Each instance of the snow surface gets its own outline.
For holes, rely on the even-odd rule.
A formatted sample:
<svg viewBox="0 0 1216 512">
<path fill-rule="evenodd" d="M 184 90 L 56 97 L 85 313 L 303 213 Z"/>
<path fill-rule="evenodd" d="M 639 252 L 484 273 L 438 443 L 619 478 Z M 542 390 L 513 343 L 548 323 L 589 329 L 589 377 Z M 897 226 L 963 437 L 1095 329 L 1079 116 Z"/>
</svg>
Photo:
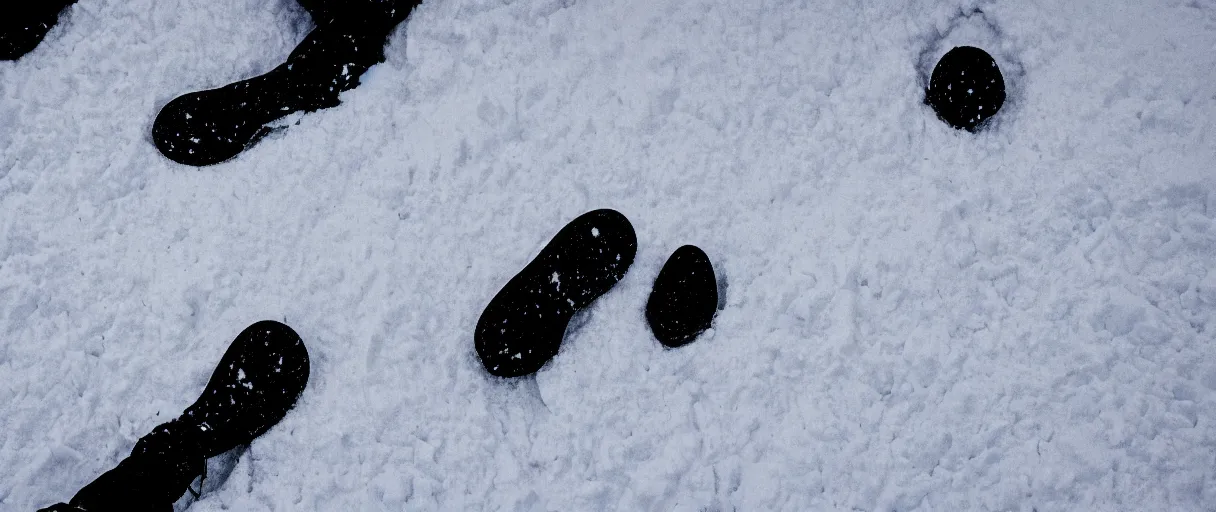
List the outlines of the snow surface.
<svg viewBox="0 0 1216 512">
<path fill-rule="evenodd" d="M 292 0 L 80 0 L 34 52 L 16 63 L 0 63 L 0 511 L 27 511 L 62 500 L 125 457 L 137 439 L 193 402 L 232 337 L 260 318 L 285 321 L 302 335 L 312 356 L 312 378 L 296 409 L 218 474 L 190 511 L 403 510 L 1214 510 L 1216 502 L 1216 6 L 1214 0 L 961 2 L 816 0 L 427 0 L 391 39 L 388 62 L 373 69 L 339 107 L 290 119 L 294 125 L 230 162 L 197 170 L 159 157 L 148 134 L 157 109 L 177 95 L 258 74 L 281 62 L 312 24 Z M 638 258 L 627 278 L 576 321 L 558 356 L 533 379 L 505 382 L 487 376 L 473 351 L 473 328 L 484 305 L 570 218 L 602 206 L 626 213 L 638 231 Z M 687 348 L 663 350 L 642 317 L 650 285 L 670 252 L 688 242 L 706 249 L 724 283 L 724 303 L 713 330 Z M 998 58 L 1010 96 L 989 129 L 975 136 L 945 127 L 920 101 L 929 66 L 954 43 L 981 46 Z"/>
</svg>

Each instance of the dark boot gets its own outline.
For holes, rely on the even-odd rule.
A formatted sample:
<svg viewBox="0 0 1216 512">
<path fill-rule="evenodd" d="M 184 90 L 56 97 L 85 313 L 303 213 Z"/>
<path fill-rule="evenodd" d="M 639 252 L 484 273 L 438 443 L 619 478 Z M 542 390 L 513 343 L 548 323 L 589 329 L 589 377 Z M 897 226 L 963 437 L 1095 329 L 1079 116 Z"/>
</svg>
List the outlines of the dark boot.
<svg viewBox="0 0 1216 512">
<path fill-rule="evenodd" d="M 656 279 L 646 307 L 646 319 L 657 339 L 666 347 L 679 347 L 692 341 L 711 326 L 718 302 L 717 283 L 712 265 L 707 255 L 696 246 L 686 245 L 676 250 L 664 265 Z"/>
<path fill-rule="evenodd" d="M 348 7 L 333 13 L 332 2 L 316 2 L 314 8 L 325 19 L 318 19 L 318 26 L 296 47 L 285 63 L 262 75 L 215 89 L 186 94 L 171 101 L 163 107 L 154 122 L 152 132 L 155 145 L 167 158 L 186 165 L 203 166 L 222 162 L 235 156 L 271 131 L 267 124 L 295 112 L 310 112 L 339 105 L 339 93 L 357 87 L 361 75 L 372 66 L 384 60 L 384 45 L 395 26 L 407 16 L 417 2 L 401 2 L 403 9 L 392 8 L 385 12 L 364 7 Z"/>
<path fill-rule="evenodd" d="M 0 23 L 0 60 L 16 60 L 34 49 L 57 22 L 62 11 L 77 0 L 39 0 L 32 2 L 14 2 L 12 8 L 5 9 L 4 19 Z"/>
<path fill-rule="evenodd" d="M 995 61 L 986 51 L 970 46 L 960 46 L 952 49 L 944 55 L 934 69 L 927 89 L 925 102 L 932 107 L 942 121 L 955 128 L 975 132 L 1001 108 L 1006 97 L 1004 79 Z"/>
<path fill-rule="evenodd" d="M 222 357 L 200 398 L 181 417 L 159 426 L 139 440 L 128 457 L 79 491 L 68 504 L 58 504 L 43 510 L 49 512 L 109 511 L 116 510 L 139 512 L 171 512 L 173 504 L 186 493 L 194 479 L 205 474 L 206 459 L 243 444 L 247 444 L 280 421 L 293 406 L 306 385 L 309 373 L 309 361 L 305 347 L 296 333 L 284 324 L 263 320 L 248 327 L 236 338 Z"/>
<path fill-rule="evenodd" d="M 499 377 L 514 377 L 534 373 L 556 355 L 571 317 L 612 288 L 626 273 L 635 258 L 637 242 L 633 227 L 623 215 L 611 209 L 600 209 L 581 215 L 562 228 L 537 256 L 502 288 L 490 302 L 479 319 L 475 333 L 475 347 L 487 371 Z"/>
<path fill-rule="evenodd" d="M 309 357 L 303 342 L 290 327 L 276 321 L 261 321 L 245 329 L 234 341 L 221 359 L 199 399 L 185 410 L 179 421 L 197 426 L 201 433 L 201 444 L 207 457 L 218 455 L 240 445 L 247 444 L 279 422 L 294 405 L 305 387 L 310 373 Z"/>
</svg>

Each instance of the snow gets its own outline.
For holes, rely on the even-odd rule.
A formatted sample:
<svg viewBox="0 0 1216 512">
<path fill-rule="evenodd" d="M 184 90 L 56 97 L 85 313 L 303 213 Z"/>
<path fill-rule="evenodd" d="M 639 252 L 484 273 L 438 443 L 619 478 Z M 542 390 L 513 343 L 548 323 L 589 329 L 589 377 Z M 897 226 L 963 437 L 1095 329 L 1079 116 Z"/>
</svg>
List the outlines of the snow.
<svg viewBox="0 0 1216 512">
<path fill-rule="evenodd" d="M 189 510 L 1210 510 L 1216 495 L 1216 4 L 1211 1 L 917 2 L 658 0 L 427 0 L 391 39 L 388 62 L 372 69 L 336 109 L 287 118 L 288 128 L 227 163 L 198 170 L 159 157 L 148 135 L 157 109 L 179 94 L 251 76 L 280 64 L 311 23 L 292 0 L 80 0 L 31 55 L 0 67 L 0 510 L 30 510 L 63 500 L 128 454 L 135 441 L 194 402 L 231 338 L 257 319 L 283 320 L 303 337 L 313 361 L 310 382 L 294 412 L 213 475 Z M 487 376 L 473 350 L 472 331 L 484 305 L 569 219 L 603 206 L 624 212 L 638 231 L 638 257 L 624 281 L 574 320 L 560 354 L 534 378 L 503 382 Z M 711 331 L 679 350 L 663 350 L 645 324 L 643 309 L 653 281 L 670 252 L 689 242 L 706 250 L 723 282 L 723 305 Z M 958 43 L 979 46 L 994 55 L 1008 84 L 1008 99 L 987 130 L 975 135 L 945 127 L 920 100 L 935 59 Z"/>
</svg>

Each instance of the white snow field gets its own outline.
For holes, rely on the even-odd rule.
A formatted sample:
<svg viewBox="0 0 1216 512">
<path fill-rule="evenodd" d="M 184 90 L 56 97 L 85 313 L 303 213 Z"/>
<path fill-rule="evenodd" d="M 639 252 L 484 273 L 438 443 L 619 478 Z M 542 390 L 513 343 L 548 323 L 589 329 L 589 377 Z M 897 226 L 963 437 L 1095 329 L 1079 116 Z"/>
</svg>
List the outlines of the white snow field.
<svg viewBox="0 0 1216 512">
<path fill-rule="evenodd" d="M 191 511 L 651 511 L 875 510 L 1082 511 L 1216 510 L 1216 0 L 963 2 L 815 0 L 427 0 L 391 38 L 388 55 L 337 108 L 290 118 L 289 127 L 225 164 L 194 169 L 169 162 L 151 144 L 150 127 L 158 108 L 177 95 L 259 74 L 281 62 L 313 23 L 293 0 L 80 0 L 32 54 L 0 65 L 0 511 L 28 511 L 64 500 L 127 455 L 137 439 L 192 404 L 232 338 L 253 321 L 276 318 L 300 332 L 312 357 L 312 377 L 295 410 L 237 458 L 221 459 Z M 484 305 L 567 221 L 603 206 L 624 212 L 638 230 L 638 258 L 626 278 L 573 323 L 559 355 L 533 378 L 505 381 L 487 376 L 473 348 L 473 329 Z M 724 301 L 712 330 L 684 349 L 664 350 L 652 336 L 642 314 L 654 278 L 671 251 L 689 242 L 706 249 L 722 281 Z M 985 47 L 1004 70 L 1010 98 L 988 129 L 976 135 L 947 128 L 921 101 L 928 70 L 955 43 Z"/>
</svg>

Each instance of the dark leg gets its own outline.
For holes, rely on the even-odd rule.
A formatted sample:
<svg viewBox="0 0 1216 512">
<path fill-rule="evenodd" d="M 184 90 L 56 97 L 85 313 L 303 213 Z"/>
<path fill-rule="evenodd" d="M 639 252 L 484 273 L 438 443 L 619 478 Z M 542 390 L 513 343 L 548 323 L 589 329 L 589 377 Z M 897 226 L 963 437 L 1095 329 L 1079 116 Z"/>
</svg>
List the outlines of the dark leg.
<svg viewBox="0 0 1216 512">
<path fill-rule="evenodd" d="M 68 505 L 85 510 L 123 510 L 157 512 L 172 511 L 172 504 L 184 494 L 193 480 L 205 471 L 205 458 L 200 443 L 200 432 L 197 427 L 177 420 L 159 426 L 138 441 L 131 454 L 114 468 L 84 487 L 74 496 Z"/>
</svg>

